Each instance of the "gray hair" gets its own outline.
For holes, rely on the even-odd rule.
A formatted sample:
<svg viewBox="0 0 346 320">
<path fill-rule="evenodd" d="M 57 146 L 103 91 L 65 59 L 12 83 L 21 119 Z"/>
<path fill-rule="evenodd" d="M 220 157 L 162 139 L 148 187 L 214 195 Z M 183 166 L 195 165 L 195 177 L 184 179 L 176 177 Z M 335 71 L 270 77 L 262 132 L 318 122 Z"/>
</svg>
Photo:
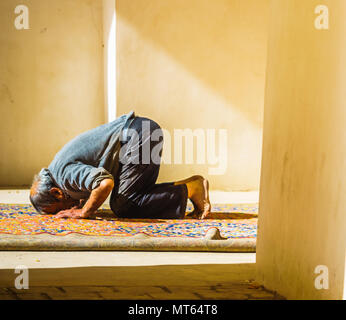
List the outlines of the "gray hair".
<svg viewBox="0 0 346 320">
<path fill-rule="evenodd" d="M 30 202 L 34 207 L 40 214 L 44 214 L 43 209 L 49 205 L 57 202 L 56 198 L 50 193 L 51 188 L 55 187 L 55 185 L 48 169 L 44 167 L 34 178 L 33 182 L 36 186 L 36 192 L 30 194 Z"/>
</svg>

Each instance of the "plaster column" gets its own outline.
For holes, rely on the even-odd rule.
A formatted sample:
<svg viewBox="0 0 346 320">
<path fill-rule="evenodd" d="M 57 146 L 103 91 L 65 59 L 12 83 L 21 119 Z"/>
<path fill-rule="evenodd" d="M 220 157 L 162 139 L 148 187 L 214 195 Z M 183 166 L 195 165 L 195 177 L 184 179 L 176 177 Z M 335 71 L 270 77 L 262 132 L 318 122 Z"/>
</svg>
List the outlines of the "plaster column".
<svg viewBox="0 0 346 320">
<path fill-rule="evenodd" d="M 264 119 L 264 135 L 261 180 L 259 227 L 257 254 L 258 280 L 268 288 L 276 291 L 290 299 L 339 299 L 343 298 L 345 265 L 346 197 L 346 47 L 346 0 L 317 1 L 313 0 L 272 0 L 271 7 Z M 315 284 L 315 270 L 318 265 L 328 267 L 328 289 L 316 289 Z M 315 25 L 316 18 L 320 25 L 327 26 L 326 15 L 321 20 L 315 10 L 318 5 L 325 5 L 329 12 L 329 29 L 317 29 Z"/>
</svg>

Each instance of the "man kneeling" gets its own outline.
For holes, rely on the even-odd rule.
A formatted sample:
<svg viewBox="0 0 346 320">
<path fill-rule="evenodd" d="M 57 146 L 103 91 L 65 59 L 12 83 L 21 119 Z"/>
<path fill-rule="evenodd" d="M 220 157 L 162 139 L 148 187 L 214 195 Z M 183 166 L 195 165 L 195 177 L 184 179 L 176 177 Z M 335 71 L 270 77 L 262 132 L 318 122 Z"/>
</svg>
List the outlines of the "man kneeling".
<svg viewBox="0 0 346 320">
<path fill-rule="evenodd" d="M 188 197 L 192 202 L 194 206 L 193 216 L 203 219 L 207 217 L 211 210 L 208 181 L 200 176 L 193 176 L 185 180 L 168 183 L 156 184 L 160 166 L 163 142 L 163 134 L 159 125 L 151 119 L 135 116 L 134 111 L 118 118 L 114 121 L 81 134 L 65 145 L 57 154 L 49 166 L 41 170 L 35 177 L 30 192 L 30 201 L 37 211 L 42 214 L 55 214 L 59 218 L 87 218 L 99 208 L 111 193 L 110 206 L 113 212 L 120 218 L 145 218 L 178 219 L 184 219 Z"/>
</svg>

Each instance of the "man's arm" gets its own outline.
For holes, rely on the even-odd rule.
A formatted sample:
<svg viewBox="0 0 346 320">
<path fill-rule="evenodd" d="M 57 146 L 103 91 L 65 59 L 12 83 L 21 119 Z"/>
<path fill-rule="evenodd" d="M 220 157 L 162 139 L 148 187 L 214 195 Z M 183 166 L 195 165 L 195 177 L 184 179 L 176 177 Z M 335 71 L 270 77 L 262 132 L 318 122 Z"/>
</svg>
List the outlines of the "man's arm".
<svg viewBox="0 0 346 320">
<path fill-rule="evenodd" d="M 105 179 L 101 181 L 99 186 L 92 191 L 89 198 L 81 209 L 77 207 L 74 207 L 70 209 L 61 211 L 57 214 L 56 213 L 56 218 L 72 218 L 79 219 L 88 217 L 96 211 L 103 203 L 111 192 L 114 186 L 114 181 L 111 179 Z"/>
</svg>

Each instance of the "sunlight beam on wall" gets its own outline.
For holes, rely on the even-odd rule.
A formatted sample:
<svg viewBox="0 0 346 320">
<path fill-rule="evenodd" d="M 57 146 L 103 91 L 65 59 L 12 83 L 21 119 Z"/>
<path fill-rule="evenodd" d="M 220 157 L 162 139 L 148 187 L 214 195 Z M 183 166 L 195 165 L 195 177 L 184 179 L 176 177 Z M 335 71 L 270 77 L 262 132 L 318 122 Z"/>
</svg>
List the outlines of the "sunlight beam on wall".
<svg viewBox="0 0 346 320">
<path fill-rule="evenodd" d="M 105 91 L 105 115 L 108 122 L 115 120 L 116 116 L 116 21 L 115 4 L 115 0 L 103 0 L 104 28 L 104 61 L 105 85 L 104 83 Z"/>
</svg>

